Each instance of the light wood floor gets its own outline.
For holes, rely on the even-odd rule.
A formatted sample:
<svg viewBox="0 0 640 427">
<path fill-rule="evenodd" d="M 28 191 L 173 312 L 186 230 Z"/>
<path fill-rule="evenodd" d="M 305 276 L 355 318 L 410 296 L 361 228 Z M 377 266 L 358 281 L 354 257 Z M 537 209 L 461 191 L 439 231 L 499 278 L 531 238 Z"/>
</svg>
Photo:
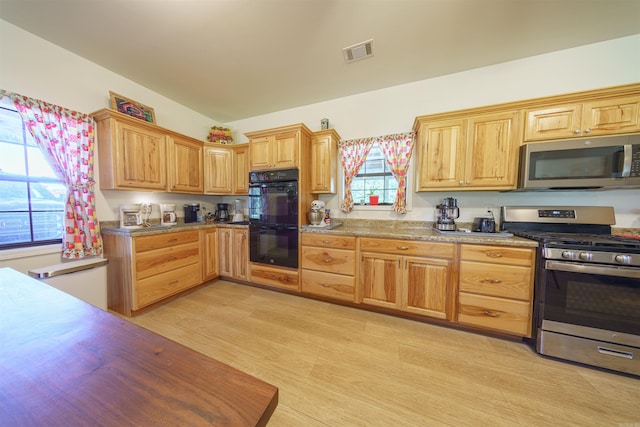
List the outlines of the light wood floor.
<svg viewBox="0 0 640 427">
<path fill-rule="evenodd" d="M 522 343 L 397 318 L 223 281 L 218 282 L 133 319 L 136 323 L 279 387 L 279 404 L 269 426 L 424 426 L 439 425 L 462 426 L 601 426 L 640 427 L 640 380 L 540 357 Z"/>
</svg>

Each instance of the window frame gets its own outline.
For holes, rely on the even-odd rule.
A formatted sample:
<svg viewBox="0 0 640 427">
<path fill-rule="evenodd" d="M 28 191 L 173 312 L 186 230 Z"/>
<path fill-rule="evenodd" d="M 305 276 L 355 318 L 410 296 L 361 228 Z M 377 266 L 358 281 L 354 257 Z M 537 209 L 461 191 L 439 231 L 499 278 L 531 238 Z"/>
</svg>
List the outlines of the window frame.
<svg viewBox="0 0 640 427">
<path fill-rule="evenodd" d="M 0 182 L 17 182 L 26 184 L 26 200 L 18 199 L 27 204 L 25 209 L 16 209 L 0 210 L 1 214 L 26 214 L 28 218 L 28 231 L 25 226 L 24 233 L 29 235 L 30 240 L 10 243 L 0 243 L 0 251 L 17 250 L 56 245 L 58 247 L 62 244 L 66 211 L 66 186 L 64 182 L 55 176 L 37 176 L 29 173 L 29 150 L 34 148 L 40 150 L 27 129 L 22 118 L 8 97 L 0 100 L 0 109 L 15 113 L 20 119 L 22 123 L 21 143 L 3 139 L 2 143 L 14 144 L 22 150 L 23 159 L 25 163 L 25 174 L 21 175 L 9 173 L 5 175 L 0 172 Z M 61 209 L 38 208 L 34 205 L 37 200 L 34 195 L 38 190 L 33 188 L 34 184 L 59 184 L 65 192 Z M 60 216 L 62 223 L 59 230 L 60 237 L 53 239 L 34 240 L 38 231 L 34 227 L 34 222 L 37 222 L 37 216 L 44 213 L 52 213 Z M 41 160 L 33 157 L 31 167 L 39 171 L 39 167 L 33 165 L 33 161 Z M 50 172 L 54 171 L 49 164 Z"/>
</svg>

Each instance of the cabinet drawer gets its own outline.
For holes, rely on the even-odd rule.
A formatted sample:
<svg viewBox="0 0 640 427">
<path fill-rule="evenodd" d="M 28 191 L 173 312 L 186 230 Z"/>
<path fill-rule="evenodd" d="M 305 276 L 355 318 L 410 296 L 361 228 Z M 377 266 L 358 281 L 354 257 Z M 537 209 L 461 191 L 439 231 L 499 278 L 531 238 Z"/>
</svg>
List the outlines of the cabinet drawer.
<svg viewBox="0 0 640 427">
<path fill-rule="evenodd" d="M 170 233 L 166 233 L 155 235 L 138 237 L 134 238 L 135 246 L 134 252 L 138 253 L 156 249 L 173 247 L 174 246 L 193 242 L 197 243 L 199 240 L 199 232 L 195 229 L 194 231 L 190 231 Z"/>
<path fill-rule="evenodd" d="M 302 281 L 301 288 L 303 292 L 349 301 L 354 301 L 355 297 L 355 278 L 352 276 L 347 276 L 323 272 L 308 270 L 302 270 Z"/>
<path fill-rule="evenodd" d="M 311 234 L 303 233 L 301 236 L 301 244 L 308 246 L 317 246 L 327 248 L 350 249 L 355 249 L 356 243 L 355 237 L 343 236 L 337 236 L 318 234 Z"/>
<path fill-rule="evenodd" d="M 186 244 L 136 254 L 135 261 L 135 276 L 137 280 L 163 273 L 194 263 L 199 263 L 201 258 L 199 242 Z"/>
<path fill-rule="evenodd" d="M 506 265 L 497 268 L 491 264 L 468 261 L 460 261 L 460 290 L 472 293 L 529 301 L 531 297 L 532 283 L 532 275 L 533 269 L 529 267 Z"/>
<path fill-rule="evenodd" d="M 459 323 L 471 325 L 519 335 L 529 337 L 531 332 L 530 317 L 530 304 L 526 302 L 512 300 L 488 296 L 475 295 L 462 292 L 459 295 L 459 306 L 458 319 Z"/>
<path fill-rule="evenodd" d="M 347 275 L 355 275 L 355 253 L 353 250 L 333 249 L 325 249 L 314 247 L 303 246 L 301 252 L 302 264 L 302 268 L 342 274 Z"/>
<path fill-rule="evenodd" d="M 137 297 L 134 303 L 134 311 L 143 307 L 201 283 L 201 265 L 198 263 L 179 268 L 138 281 L 136 286 L 137 292 Z"/>
<path fill-rule="evenodd" d="M 274 286 L 295 291 L 299 290 L 299 279 L 298 270 L 285 268 L 271 267 L 258 263 L 250 263 L 250 271 L 251 281 L 256 283 Z"/>
<path fill-rule="evenodd" d="M 463 244 L 461 247 L 461 260 L 477 261 L 487 263 L 519 265 L 529 267 L 533 266 L 535 257 L 535 253 L 534 249 L 511 247 L 507 247 L 480 245 L 471 245 Z"/>
<path fill-rule="evenodd" d="M 425 256 L 441 258 L 453 258 L 455 253 L 455 244 L 419 241 L 391 239 L 373 238 L 362 238 L 360 241 L 360 248 L 362 251 L 375 252 L 380 252 L 388 254 L 392 254 L 416 256 Z"/>
</svg>

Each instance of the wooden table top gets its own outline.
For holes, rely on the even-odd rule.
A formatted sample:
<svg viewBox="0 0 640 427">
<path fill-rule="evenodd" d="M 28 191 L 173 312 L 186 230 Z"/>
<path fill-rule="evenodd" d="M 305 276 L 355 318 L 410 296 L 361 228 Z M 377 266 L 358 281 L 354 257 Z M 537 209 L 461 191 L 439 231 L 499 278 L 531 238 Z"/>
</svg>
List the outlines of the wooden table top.
<svg viewBox="0 0 640 427">
<path fill-rule="evenodd" d="M 243 426 L 266 425 L 278 403 L 278 388 L 184 346 L 95 307 L 9 268 L 0 268 L 0 425 L 57 426 L 96 425 L 111 426 L 143 425 L 166 426 Z"/>
</svg>

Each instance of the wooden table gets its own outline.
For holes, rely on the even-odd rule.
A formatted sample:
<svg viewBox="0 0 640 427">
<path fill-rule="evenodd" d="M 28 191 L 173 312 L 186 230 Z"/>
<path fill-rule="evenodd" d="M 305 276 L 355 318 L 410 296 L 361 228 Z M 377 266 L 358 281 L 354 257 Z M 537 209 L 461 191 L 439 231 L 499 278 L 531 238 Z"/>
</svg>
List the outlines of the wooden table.
<svg viewBox="0 0 640 427">
<path fill-rule="evenodd" d="M 105 426 L 243 426 L 266 425 L 278 403 L 278 388 L 177 343 L 88 304 L 9 268 L 0 268 L 0 425 L 23 426 L 76 426 L 80 425 Z"/>
</svg>

